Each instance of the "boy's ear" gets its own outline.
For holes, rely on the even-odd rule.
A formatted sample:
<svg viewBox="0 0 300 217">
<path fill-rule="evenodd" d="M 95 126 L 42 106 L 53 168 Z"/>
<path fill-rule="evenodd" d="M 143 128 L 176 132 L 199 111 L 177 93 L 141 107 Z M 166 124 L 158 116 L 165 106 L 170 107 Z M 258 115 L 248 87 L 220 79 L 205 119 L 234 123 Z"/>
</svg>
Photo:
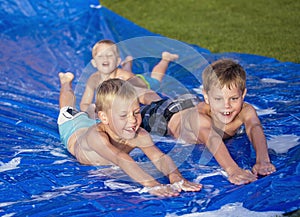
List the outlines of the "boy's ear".
<svg viewBox="0 0 300 217">
<path fill-rule="evenodd" d="M 96 62 L 93 58 L 91 61 L 92 66 L 96 68 L 97 68 Z"/>
<path fill-rule="evenodd" d="M 101 121 L 103 124 L 108 124 L 108 118 L 105 112 L 101 111 L 98 112 L 98 117 Z"/>
<path fill-rule="evenodd" d="M 202 90 L 202 95 L 203 93 L 204 99 L 206 104 L 209 104 L 208 95 L 206 91 L 204 90 Z"/>
<path fill-rule="evenodd" d="M 247 88 L 246 87 L 242 95 L 243 99 L 245 98 L 247 92 Z"/>
</svg>

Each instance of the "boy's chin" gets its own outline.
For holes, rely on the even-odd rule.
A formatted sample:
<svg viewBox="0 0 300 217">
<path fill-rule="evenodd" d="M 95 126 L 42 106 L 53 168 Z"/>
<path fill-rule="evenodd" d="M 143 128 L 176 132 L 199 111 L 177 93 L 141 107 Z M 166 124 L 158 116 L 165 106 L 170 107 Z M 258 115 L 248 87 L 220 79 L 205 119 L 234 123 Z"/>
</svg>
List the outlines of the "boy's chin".
<svg viewBox="0 0 300 217">
<path fill-rule="evenodd" d="M 136 136 L 136 132 L 124 132 L 122 137 L 124 138 L 122 139 L 131 140 L 129 139 L 134 139 Z"/>
</svg>

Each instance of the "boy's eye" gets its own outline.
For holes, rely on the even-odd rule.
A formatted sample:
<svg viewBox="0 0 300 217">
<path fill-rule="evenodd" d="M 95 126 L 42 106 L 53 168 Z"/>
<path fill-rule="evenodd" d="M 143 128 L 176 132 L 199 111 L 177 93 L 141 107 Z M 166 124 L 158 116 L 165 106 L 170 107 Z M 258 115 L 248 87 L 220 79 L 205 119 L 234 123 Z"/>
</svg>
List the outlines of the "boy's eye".
<svg viewBox="0 0 300 217">
<path fill-rule="evenodd" d="M 134 112 L 135 115 L 139 115 L 140 114 L 140 110 Z"/>
<path fill-rule="evenodd" d="M 220 98 L 215 98 L 216 101 L 220 101 L 222 99 Z"/>
<path fill-rule="evenodd" d="M 235 101 L 239 99 L 239 97 L 234 97 L 230 99 L 233 101 Z"/>
</svg>

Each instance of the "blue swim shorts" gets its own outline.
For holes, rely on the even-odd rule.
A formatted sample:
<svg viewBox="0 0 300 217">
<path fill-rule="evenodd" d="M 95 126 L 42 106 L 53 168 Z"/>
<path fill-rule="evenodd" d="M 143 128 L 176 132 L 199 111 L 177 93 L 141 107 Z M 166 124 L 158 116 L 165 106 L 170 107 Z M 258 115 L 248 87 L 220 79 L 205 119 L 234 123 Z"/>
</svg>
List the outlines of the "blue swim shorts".
<svg viewBox="0 0 300 217">
<path fill-rule="evenodd" d="M 71 135 L 76 131 L 82 128 L 87 128 L 95 124 L 96 124 L 96 120 L 89 118 L 87 113 L 78 111 L 72 107 L 62 107 L 60 111 L 57 122 L 61 141 L 66 147 L 67 148 L 68 141 Z"/>
</svg>

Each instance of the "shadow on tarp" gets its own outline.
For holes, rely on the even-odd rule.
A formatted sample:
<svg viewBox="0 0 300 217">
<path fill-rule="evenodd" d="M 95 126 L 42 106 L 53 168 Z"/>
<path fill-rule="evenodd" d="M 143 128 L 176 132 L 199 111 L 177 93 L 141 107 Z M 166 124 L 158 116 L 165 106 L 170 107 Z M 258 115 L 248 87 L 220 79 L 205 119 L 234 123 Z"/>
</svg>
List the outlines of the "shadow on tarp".
<svg viewBox="0 0 300 217">
<path fill-rule="evenodd" d="M 0 121 L 1 125 L 0 138 L 0 215 L 5 216 L 126 216 L 130 215 L 149 216 L 181 215 L 214 211 L 230 204 L 240 204 L 248 210 L 259 212 L 276 211 L 283 213 L 291 212 L 300 208 L 299 126 L 300 122 L 299 64 L 278 61 L 274 59 L 260 56 L 234 53 L 214 54 L 203 48 L 181 42 L 174 43 L 186 47 L 202 58 L 203 62 L 195 61 L 191 55 L 179 52 L 180 57 L 178 61 L 171 64 L 166 77 L 176 80 L 183 90 L 197 93 L 201 98 L 201 74 L 204 64 L 225 57 L 232 58 L 240 62 L 248 72 L 248 92 L 246 100 L 256 106 L 266 133 L 272 161 L 277 168 L 277 172 L 267 177 L 262 177 L 256 182 L 243 186 L 235 186 L 229 183 L 218 165 L 201 145 L 186 147 L 179 145 L 170 138 L 154 138 L 158 146 L 167 153 L 172 149 L 173 156 L 185 178 L 201 182 L 204 186 L 203 190 L 197 193 L 183 192 L 179 197 L 162 199 L 138 193 L 142 186 L 130 181 L 117 167 L 97 167 L 80 165 L 66 150 L 60 142 L 56 122 L 58 113 L 59 81 L 57 75 L 59 71 L 71 71 L 75 73 L 76 79 L 74 84 L 79 98 L 86 78 L 94 70 L 89 63 L 93 44 L 100 39 L 108 38 L 120 43 L 138 37 L 153 37 L 153 46 L 149 56 L 143 54 L 134 61 L 134 71 L 149 72 L 158 60 L 162 49 L 175 49 L 164 43 L 161 47 L 155 45 L 158 38 L 164 37 L 150 32 L 98 5 L 98 1 L 74 0 L 60 1 L 8 0 L 1 3 L 0 18 L 0 77 Z M 254 152 L 246 136 L 242 134 L 225 142 L 238 164 L 244 168 L 251 168 L 255 161 Z M 121 50 L 123 56 L 142 50 L 124 46 Z M 139 151 L 134 151 L 132 156 L 140 162 L 148 160 Z M 163 178 L 158 178 L 162 183 L 167 181 Z M 168 93 L 175 88 L 162 91 Z"/>
</svg>

